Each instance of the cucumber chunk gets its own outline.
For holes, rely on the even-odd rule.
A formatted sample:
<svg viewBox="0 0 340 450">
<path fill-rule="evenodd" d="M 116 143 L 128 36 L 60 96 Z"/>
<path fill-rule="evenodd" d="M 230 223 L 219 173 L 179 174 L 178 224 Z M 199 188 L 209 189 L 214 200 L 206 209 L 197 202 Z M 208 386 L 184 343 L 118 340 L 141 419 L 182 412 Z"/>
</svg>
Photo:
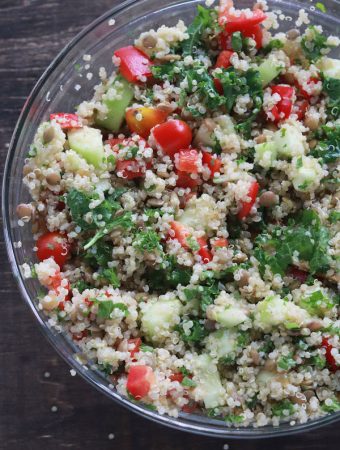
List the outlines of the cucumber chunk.
<svg viewBox="0 0 340 450">
<path fill-rule="evenodd" d="M 293 158 L 292 163 L 292 169 L 289 175 L 290 178 L 296 191 L 305 192 L 309 192 L 315 190 L 319 186 L 322 179 L 324 175 L 323 170 L 319 163 L 317 159 L 307 156 L 303 156 L 298 158 Z"/>
<path fill-rule="evenodd" d="M 269 169 L 273 164 L 276 160 L 277 154 L 277 150 L 275 145 L 274 142 L 270 141 L 255 145 L 255 162 L 264 168 Z"/>
<path fill-rule="evenodd" d="M 278 76 L 284 67 L 284 64 L 273 57 L 270 56 L 266 59 L 259 65 L 258 70 L 260 74 L 260 78 L 262 82 L 263 87 L 266 86 L 273 80 Z"/>
<path fill-rule="evenodd" d="M 248 318 L 247 314 L 240 308 L 233 306 L 211 305 L 207 311 L 207 315 L 210 320 L 214 320 L 219 323 L 226 328 L 232 328 L 246 321 Z"/>
<path fill-rule="evenodd" d="M 208 354 L 203 354 L 196 357 L 193 362 L 194 381 L 196 382 L 197 386 L 194 391 L 195 399 L 203 401 L 206 408 L 215 408 L 219 406 L 223 406 L 226 402 L 225 398 L 226 394 L 225 390 L 222 385 L 219 373 L 216 365 Z"/>
<path fill-rule="evenodd" d="M 128 107 L 134 95 L 133 86 L 124 79 L 120 77 L 117 77 L 104 95 L 102 101 L 108 110 L 106 117 L 102 118 L 98 114 L 95 120 L 96 124 L 113 132 L 118 132 L 124 120 L 126 108 Z"/>
<path fill-rule="evenodd" d="M 195 197 L 189 201 L 182 214 L 176 218 L 179 222 L 186 226 L 191 227 L 195 230 L 199 230 L 210 231 L 216 228 L 220 222 L 220 216 L 215 200 L 211 196 L 207 194 L 203 194 L 199 199 Z"/>
<path fill-rule="evenodd" d="M 211 333 L 206 337 L 204 342 L 206 350 L 210 355 L 219 359 L 227 356 L 234 352 L 237 346 L 237 334 L 234 330 L 220 329 Z"/>
<path fill-rule="evenodd" d="M 340 60 L 326 57 L 322 57 L 316 64 L 316 65 L 323 73 L 325 77 L 331 78 L 340 79 Z"/>
<path fill-rule="evenodd" d="M 101 131 L 97 129 L 85 126 L 85 127 L 78 129 L 73 129 L 68 132 L 68 139 L 70 148 L 80 155 L 82 157 L 90 164 L 97 168 L 102 164 L 104 157 L 105 159 L 104 149 Z"/>
<path fill-rule="evenodd" d="M 274 133 L 273 142 L 276 148 L 278 157 L 287 158 L 291 158 L 295 156 L 305 155 L 305 150 L 304 143 L 305 139 L 302 133 L 298 128 L 293 125 L 285 124 L 278 131 Z"/>
<path fill-rule="evenodd" d="M 181 312 L 182 306 L 181 302 L 177 298 L 169 299 L 164 299 L 160 298 L 159 300 L 153 300 L 148 302 L 143 308 L 141 317 L 142 329 L 146 336 L 149 340 L 157 343 L 161 343 L 169 336 L 172 329 L 179 321 L 179 317 Z"/>
</svg>

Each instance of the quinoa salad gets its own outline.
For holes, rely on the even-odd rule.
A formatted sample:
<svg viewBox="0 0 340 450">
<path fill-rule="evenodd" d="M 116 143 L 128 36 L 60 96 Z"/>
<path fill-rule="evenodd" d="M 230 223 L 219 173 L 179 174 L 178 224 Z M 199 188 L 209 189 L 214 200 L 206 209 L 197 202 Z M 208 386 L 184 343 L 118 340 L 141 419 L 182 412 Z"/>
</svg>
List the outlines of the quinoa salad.
<svg viewBox="0 0 340 450">
<path fill-rule="evenodd" d="M 163 414 L 195 413 L 224 421 L 226 427 L 278 425 L 287 421 L 293 426 L 340 410 L 339 275 L 340 236 L 339 221 L 340 61 L 331 56 L 340 39 L 324 35 L 321 25 L 312 25 L 304 9 L 287 33 L 280 30 L 281 14 L 269 10 L 265 0 L 241 11 L 230 0 L 198 7 L 193 22 L 147 30 L 125 48 L 113 49 L 113 67 L 99 69 L 100 83 L 74 111 L 54 113 L 39 126 L 25 162 L 23 178 L 32 202 L 16 206 L 20 226 L 32 226 L 37 261 L 20 266 L 25 278 L 37 278 L 43 289 L 36 301 L 52 328 L 68 334 L 95 369 L 100 370 L 119 394 Z"/>
</svg>

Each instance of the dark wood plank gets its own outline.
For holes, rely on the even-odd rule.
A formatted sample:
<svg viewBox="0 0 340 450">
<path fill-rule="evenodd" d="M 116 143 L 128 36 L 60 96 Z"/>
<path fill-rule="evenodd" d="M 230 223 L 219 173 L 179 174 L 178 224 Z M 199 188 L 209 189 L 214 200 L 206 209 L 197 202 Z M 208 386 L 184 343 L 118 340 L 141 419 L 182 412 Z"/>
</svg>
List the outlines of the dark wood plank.
<svg viewBox="0 0 340 450">
<path fill-rule="evenodd" d="M 80 377 L 70 377 L 69 368 L 41 335 L 31 314 L 21 298 L 10 271 L 3 242 L 0 242 L 0 291 L 1 303 L 0 348 L 0 449 L 17 450 L 64 449 L 101 450 L 115 448 L 127 450 L 222 449 L 225 441 L 217 439 L 195 436 L 167 429 L 138 417 L 118 406 L 88 385 Z M 0 5 L 0 171 L 2 175 L 6 148 L 19 113 L 27 96 L 41 73 L 59 51 L 80 29 L 120 0 L 111 0 L 1 0 Z M 277 448 L 277 450 L 334 449 L 338 448 L 336 439 L 339 434 L 337 425 L 290 438 L 274 440 L 242 442 L 228 441 L 230 448 L 248 450 Z M 111 432 L 116 436 L 113 440 L 108 439 Z M 51 407 L 58 407 L 54 413 Z M 45 377 L 47 371 L 51 376 Z"/>
</svg>

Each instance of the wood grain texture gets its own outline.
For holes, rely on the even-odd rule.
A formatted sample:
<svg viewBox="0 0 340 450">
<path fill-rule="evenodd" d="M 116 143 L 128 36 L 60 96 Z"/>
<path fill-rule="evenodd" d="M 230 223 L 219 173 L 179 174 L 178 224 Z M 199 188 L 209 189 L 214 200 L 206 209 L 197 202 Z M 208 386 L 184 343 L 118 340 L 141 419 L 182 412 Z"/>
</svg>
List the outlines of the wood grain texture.
<svg viewBox="0 0 340 450">
<path fill-rule="evenodd" d="M 143 419 L 123 409 L 96 391 L 77 376 L 72 378 L 68 367 L 42 336 L 30 312 L 21 299 L 11 274 L 3 242 L 0 241 L 0 290 L 1 306 L 0 329 L 0 450 L 47 450 L 64 449 L 101 450 L 115 448 L 125 450 L 147 450 L 222 449 L 226 441 L 196 436 L 167 429 Z M 39 76 L 64 45 L 84 26 L 119 2 L 118 0 L 0 0 L 0 172 L 2 176 L 6 152 L 13 128 L 26 98 Z M 338 448 L 339 427 L 335 425 L 306 434 L 273 440 L 245 442 L 227 441 L 231 449 L 253 450 L 257 449 L 296 450 L 326 449 L 331 450 Z M 112 441 L 108 437 L 111 432 L 116 436 Z M 58 407 L 56 412 L 51 411 L 52 406 Z M 48 378 L 43 375 L 47 372 L 51 374 Z"/>
</svg>

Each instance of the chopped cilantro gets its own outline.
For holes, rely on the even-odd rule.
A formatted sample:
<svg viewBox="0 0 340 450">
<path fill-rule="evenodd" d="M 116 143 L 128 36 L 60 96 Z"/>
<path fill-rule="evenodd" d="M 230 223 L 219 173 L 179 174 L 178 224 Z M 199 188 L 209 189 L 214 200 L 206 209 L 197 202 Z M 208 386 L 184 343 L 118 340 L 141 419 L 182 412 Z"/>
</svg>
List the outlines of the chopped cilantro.
<svg viewBox="0 0 340 450">
<path fill-rule="evenodd" d="M 112 375 L 113 371 L 113 367 L 108 363 L 99 363 L 98 365 L 98 369 L 102 372 L 107 376 Z"/>
<path fill-rule="evenodd" d="M 321 290 L 317 290 L 319 291 L 315 291 L 309 295 L 300 299 L 299 303 L 301 307 L 305 309 L 312 315 L 323 315 L 327 310 L 331 309 L 335 304 L 326 296 L 324 294 Z"/>
<path fill-rule="evenodd" d="M 334 398 L 335 399 L 329 399 L 325 401 L 321 407 L 323 411 L 327 412 L 328 413 L 332 413 L 337 411 L 340 410 L 340 402 Z"/>
<path fill-rule="evenodd" d="M 148 228 L 148 229 L 140 231 L 136 234 L 134 242 L 134 246 L 139 250 L 142 252 L 151 252 L 155 250 L 162 250 L 162 247 L 160 243 L 160 237 L 157 233 L 157 232 L 150 228 Z"/>
<path fill-rule="evenodd" d="M 327 10 L 325 5 L 323 3 L 319 2 L 318 1 L 315 5 L 315 7 L 321 11 L 321 12 L 326 13 Z"/>
<path fill-rule="evenodd" d="M 327 44 L 327 37 L 320 33 L 315 26 L 309 26 L 308 29 L 308 39 L 306 34 L 304 34 L 301 41 L 301 47 L 307 59 L 311 62 L 316 62 L 322 56 L 324 51 L 331 47 Z M 310 34 L 312 34 L 312 39 L 310 39 Z"/>
<path fill-rule="evenodd" d="M 232 33 L 231 42 L 232 49 L 236 52 L 241 52 L 244 45 L 244 39 L 240 31 Z"/>
<path fill-rule="evenodd" d="M 104 280 L 106 281 L 115 288 L 119 288 L 120 286 L 120 281 L 117 275 L 117 273 L 115 269 L 113 268 L 106 268 L 100 272 L 99 278 Z"/>
<path fill-rule="evenodd" d="M 302 157 L 301 156 L 297 159 L 296 164 L 296 168 L 298 169 L 302 167 L 303 165 Z"/>
<path fill-rule="evenodd" d="M 340 219 L 340 211 L 331 211 L 329 215 L 329 219 L 330 223 L 335 223 L 339 221 Z"/>
<path fill-rule="evenodd" d="M 114 303 L 110 300 L 96 300 L 95 302 L 98 306 L 98 315 L 97 313 L 98 318 L 103 319 L 108 319 L 111 317 L 111 313 L 115 310 L 113 309 L 118 309 L 123 312 L 126 317 L 129 314 L 128 309 L 126 305 L 122 303 Z"/>
<path fill-rule="evenodd" d="M 154 348 L 150 346 L 143 344 L 141 344 L 140 347 L 140 351 L 145 352 L 153 352 Z"/>
<path fill-rule="evenodd" d="M 296 361 L 292 358 L 292 353 L 288 354 L 290 355 L 285 356 L 281 356 L 278 361 L 277 364 L 278 367 L 284 370 L 289 370 L 297 365 Z"/>
<path fill-rule="evenodd" d="M 196 383 L 190 378 L 186 376 L 185 376 L 182 381 L 181 384 L 186 387 L 196 387 Z"/>
<path fill-rule="evenodd" d="M 80 294 L 83 293 L 84 290 L 92 288 L 83 280 L 79 280 L 73 284 L 71 285 L 72 289 L 77 289 Z"/>
<path fill-rule="evenodd" d="M 200 321 L 200 320 L 196 318 L 191 318 L 193 319 L 189 319 L 193 322 L 193 325 L 190 329 L 190 333 L 188 334 L 184 331 L 184 327 L 183 326 L 189 321 L 185 320 L 179 325 L 175 328 L 179 333 L 182 340 L 187 343 L 199 343 L 206 337 L 208 333 L 204 326 Z"/>
<path fill-rule="evenodd" d="M 243 415 L 239 415 L 229 414 L 224 417 L 224 419 L 226 422 L 235 423 L 233 424 L 242 423 L 244 421 L 244 417 Z"/>
<path fill-rule="evenodd" d="M 316 355 L 318 356 L 313 356 L 310 361 L 310 364 L 314 366 L 318 369 L 321 370 L 325 368 L 326 366 L 326 358 L 323 356 L 322 356 Z"/>
<path fill-rule="evenodd" d="M 323 91 L 327 94 L 328 98 L 327 107 L 327 111 L 331 118 L 335 120 L 340 117 L 340 79 L 325 77 L 323 81 Z M 339 145 L 338 147 L 338 157 L 339 155 Z M 338 140 L 339 138 L 339 130 L 338 132 Z M 338 125 L 338 131 L 340 127 Z"/>
<path fill-rule="evenodd" d="M 175 289 L 180 284 L 184 286 L 190 283 L 191 273 L 191 269 L 183 267 L 177 264 L 175 257 L 167 257 L 159 269 L 149 270 L 146 274 L 146 279 L 151 291 L 156 290 L 154 291 L 165 292 L 171 289 Z"/>
<path fill-rule="evenodd" d="M 194 251 L 198 251 L 200 248 L 200 246 L 196 239 L 194 237 L 190 236 L 191 237 L 186 238 L 186 242 L 190 249 Z"/>
<path fill-rule="evenodd" d="M 266 54 L 270 53 L 271 51 L 275 49 L 279 49 L 283 48 L 284 45 L 282 41 L 278 39 L 273 39 L 263 48 L 263 52 Z"/>
<path fill-rule="evenodd" d="M 294 412 L 294 408 L 293 403 L 286 399 L 272 405 L 272 412 L 273 416 L 282 417 L 280 418 L 291 416 Z"/>
</svg>

